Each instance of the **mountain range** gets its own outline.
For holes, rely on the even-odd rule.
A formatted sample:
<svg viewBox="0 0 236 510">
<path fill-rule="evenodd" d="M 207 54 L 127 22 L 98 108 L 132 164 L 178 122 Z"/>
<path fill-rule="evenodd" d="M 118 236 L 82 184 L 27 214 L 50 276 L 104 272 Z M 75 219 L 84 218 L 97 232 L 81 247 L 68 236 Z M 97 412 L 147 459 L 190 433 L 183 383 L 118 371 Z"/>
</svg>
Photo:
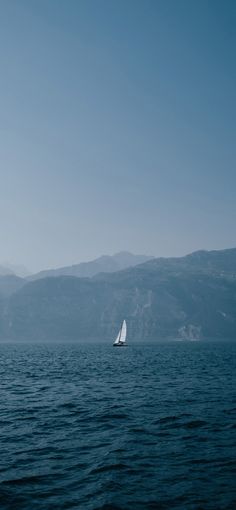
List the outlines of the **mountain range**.
<svg viewBox="0 0 236 510">
<path fill-rule="evenodd" d="M 42 340 L 104 340 L 112 342 L 122 319 L 126 318 L 128 326 L 128 341 L 133 342 L 138 341 L 176 339 L 236 338 L 236 249 L 214 251 L 199 251 L 180 258 L 154 258 L 143 263 L 114 272 L 105 272 L 83 277 L 71 275 L 48 275 L 31 281 L 13 276 L 0 277 L 0 339 L 4 339 L 33 341 Z"/>
<path fill-rule="evenodd" d="M 28 280 L 31 281 L 41 279 L 47 277 L 54 276 L 52 277 L 60 276 L 91 277 L 99 273 L 110 273 L 114 272 L 143 263 L 155 257 L 150 256 L 142 255 L 135 255 L 126 251 L 122 251 L 112 256 L 107 255 L 103 255 L 96 259 L 88 262 L 84 262 L 77 264 L 56 269 L 52 269 L 41 271 L 28 277 Z"/>
</svg>

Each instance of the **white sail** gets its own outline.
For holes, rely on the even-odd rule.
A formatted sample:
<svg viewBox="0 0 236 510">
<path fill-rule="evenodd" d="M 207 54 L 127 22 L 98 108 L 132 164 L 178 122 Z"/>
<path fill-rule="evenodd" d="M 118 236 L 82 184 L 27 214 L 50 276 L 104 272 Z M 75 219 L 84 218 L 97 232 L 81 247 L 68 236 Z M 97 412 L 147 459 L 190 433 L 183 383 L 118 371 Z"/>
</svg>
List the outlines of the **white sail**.
<svg viewBox="0 0 236 510">
<path fill-rule="evenodd" d="M 121 331 L 120 329 L 116 339 L 114 343 L 114 345 L 119 344 Z"/>
<path fill-rule="evenodd" d="M 127 331 L 126 321 L 124 319 L 122 326 L 120 336 L 119 342 L 124 343 L 126 341 L 126 337 Z"/>
</svg>

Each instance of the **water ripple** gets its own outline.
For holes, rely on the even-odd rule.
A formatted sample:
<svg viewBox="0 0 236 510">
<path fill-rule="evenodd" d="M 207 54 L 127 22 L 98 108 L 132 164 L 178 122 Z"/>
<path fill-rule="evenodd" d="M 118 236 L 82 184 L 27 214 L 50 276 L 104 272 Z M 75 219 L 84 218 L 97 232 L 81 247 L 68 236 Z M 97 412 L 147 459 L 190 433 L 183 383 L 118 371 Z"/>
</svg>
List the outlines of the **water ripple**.
<svg viewBox="0 0 236 510">
<path fill-rule="evenodd" d="M 131 347 L 121 352 L 115 352 L 110 345 L 0 345 L 0 378 L 1 382 L 0 411 L 1 454 L 0 459 L 0 510 L 60 510 L 64 509 L 101 510 L 233 510 L 236 506 L 235 476 L 236 470 L 235 431 L 236 399 L 233 381 L 236 343 L 208 343 L 175 343 Z"/>
</svg>

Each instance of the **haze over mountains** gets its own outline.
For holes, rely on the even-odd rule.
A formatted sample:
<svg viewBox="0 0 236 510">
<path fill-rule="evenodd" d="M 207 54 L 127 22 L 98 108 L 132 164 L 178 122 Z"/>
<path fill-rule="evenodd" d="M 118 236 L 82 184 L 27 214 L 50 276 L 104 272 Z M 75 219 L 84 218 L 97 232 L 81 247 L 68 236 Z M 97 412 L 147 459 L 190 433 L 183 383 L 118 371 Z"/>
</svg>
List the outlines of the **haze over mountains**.
<svg viewBox="0 0 236 510">
<path fill-rule="evenodd" d="M 25 266 L 21 265 L 17 265 L 8 263 L 4 263 L 0 264 L 0 276 L 9 275 L 13 274 L 20 277 L 24 278 L 29 276 L 31 274 L 30 273 Z"/>
<path fill-rule="evenodd" d="M 117 271 L 143 263 L 155 257 L 150 256 L 142 255 L 135 255 L 131 253 L 126 251 L 122 251 L 112 256 L 104 255 L 94 260 L 77 264 L 70 266 L 63 267 L 56 269 L 52 269 L 41 271 L 33 275 L 29 276 L 28 280 L 35 280 L 50 276 L 61 276 L 63 275 L 81 277 L 91 277 L 98 273 L 102 272 L 106 272 L 110 273 Z"/>
<path fill-rule="evenodd" d="M 129 341 L 175 339 L 236 338 L 236 248 L 218 251 L 201 251 L 179 258 L 165 258 L 153 259 L 141 264 L 114 272 L 98 273 L 90 277 L 82 277 L 65 275 L 41 277 L 37 280 L 31 281 L 11 275 L 0 277 L 0 339 L 36 341 L 47 340 L 79 341 L 100 340 L 112 341 L 122 319 L 127 318 Z M 103 256 L 102 261 L 101 267 L 105 268 Z M 122 263 L 125 263 L 122 255 Z"/>
<path fill-rule="evenodd" d="M 14 272 L 7 267 L 3 265 L 0 265 L 0 276 L 6 276 L 4 275 L 14 274 Z"/>
</svg>

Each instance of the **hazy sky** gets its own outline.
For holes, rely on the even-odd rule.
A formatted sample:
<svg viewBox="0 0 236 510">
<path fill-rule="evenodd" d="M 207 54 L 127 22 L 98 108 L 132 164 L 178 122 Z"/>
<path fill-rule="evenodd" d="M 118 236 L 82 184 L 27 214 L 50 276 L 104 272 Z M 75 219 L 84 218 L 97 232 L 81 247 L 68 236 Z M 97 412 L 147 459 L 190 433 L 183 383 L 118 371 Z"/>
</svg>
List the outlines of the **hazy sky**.
<svg viewBox="0 0 236 510">
<path fill-rule="evenodd" d="M 0 0 L 0 260 L 24 264 L 31 270 L 70 264 L 123 250 L 160 256 L 185 254 L 197 249 L 214 249 L 236 246 L 235 234 L 236 212 L 235 135 L 236 45 L 236 0 Z"/>
</svg>

